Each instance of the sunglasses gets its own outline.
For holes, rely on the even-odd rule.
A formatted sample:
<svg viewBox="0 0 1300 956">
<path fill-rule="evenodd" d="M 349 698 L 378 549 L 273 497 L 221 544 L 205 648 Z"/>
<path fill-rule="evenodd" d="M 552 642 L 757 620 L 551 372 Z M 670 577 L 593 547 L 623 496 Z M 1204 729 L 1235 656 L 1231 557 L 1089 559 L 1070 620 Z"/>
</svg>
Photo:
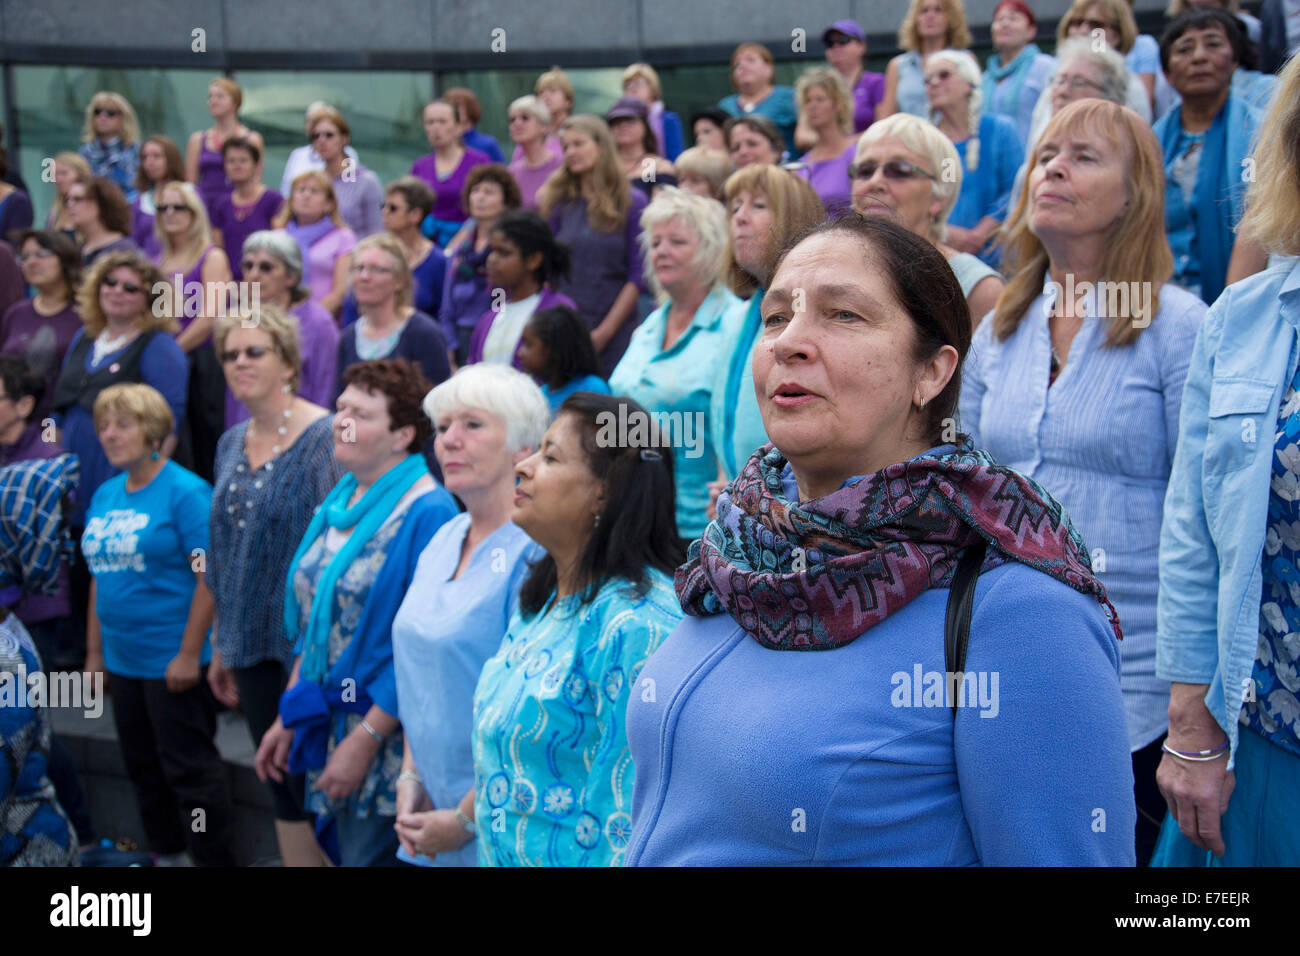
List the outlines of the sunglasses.
<svg viewBox="0 0 1300 956">
<path fill-rule="evenodd" d="M 259 272 L 264 274 L 268 274 L 276 270 L 277 263 L 266 260 L 244 260 L 241 264 L 243 273 Z"/>
<path fill-rule="evenodd" d="M 310 138 L 313 141 L 320 139 L 331 139 L 336 137 L 340 134 L 334 131 L 318 131 L 312 133 Z"/>
<path fill-rule="evenodd" d="M 125 281 L 121 281 L 112 277 L 106 277 L 103 281 L 102 285 L 111 288 L 116 288 L 120 285 L 123 291 L 129 294 L 134 294 L 142 291 L 142 286 L 137 284 Z"/>
<path fill-rule="evenodd" d="M 120 115 L 120 111 L 118 109 L 105 107 L 98 107 L 93 109 L 93 115 L 97 117 L 100 116 L 116 117 Z"/>
<path fill-rule="evenodd" d="M 905 161 L 897 160 L 892 160 L 882 164 L 870 161 L 852 164 L 847 168 L 850 179 L 870 180 L 879 169 L 886 179 L 898 181 L 921 177 L 937 181 L 937 177 L 915 165 Z"/>
<path fill-rule="evenodd" d="M 241 355 L 245 355 L 251 360 L 258 360 L 272 350 L 262 346 L 251 346 L 243 349 L 239 349 L 227 350 L 221 353 L 220 357 L 222 364 L 230 364 L 238 360 Z"/>
<path fill-rule="evenodd" d="M 837 34 L 825 40 L 825 46 L 830 47 L 844 46 L 856 41 L 856 39 L 842 34 Z"/>
<path fill-rule="evenodd" d="M 395 213 L 404 211 L 403 208 L 392 202 L 384 202 L 381 207 L 383 211 Z"/>
<path fill-rule="evenodd" d="M 949 70 L 939 70 L 925 77 L 924 82 L 926 86 L 938 83 L 943 83 L 949 80 L 953 75 L 953 71 Z"/>
<path fill-rule="evenodd" d="M 181 204 L 157 204 L 156 208 L 159 213 L 176 212 L 191 212 L 188 206 Z"/>
</svg>

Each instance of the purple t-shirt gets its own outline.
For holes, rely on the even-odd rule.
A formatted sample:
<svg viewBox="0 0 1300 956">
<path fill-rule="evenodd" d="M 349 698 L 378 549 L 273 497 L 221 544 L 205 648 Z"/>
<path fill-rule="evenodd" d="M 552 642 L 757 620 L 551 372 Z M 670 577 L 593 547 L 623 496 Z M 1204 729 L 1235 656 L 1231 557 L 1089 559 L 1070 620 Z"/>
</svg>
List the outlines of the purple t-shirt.
<svg viewBox="0 0 1300 956">
<path fill-rule="evenodd" d="M 279 210 L 284 200 L 280 193 L 268 188 L 250 207 L 235 203 L 233 193 L 219 198 L 214 205 L 212 220 L 212 228 L 221 230 L 224 248 L 228 256 L 233 277 L 237 281 L 242 280 L 242 249 L 245 240 L 254 232 L 271 228 L 271 219 Z"/>
<path fill-rule="evenodd" d="M 523 158 L 513 162 L 508 167 L 520 188 L 522 199 L 522 208 L 535 211 L 538 207 L 536 196 L 541 187 L 552 174 L 561 166 L 563 161 L 560 155 L 550 152 L 547 161 L 537 168 L 529 168 Z"/>
<path fill-rule="evenodd" d="M 356 235 L 346 227 L 337 227 L 322 237 L 310 246 L 307 264 L 307 284 L 313 300 L 318 302 L 332 293 L 334 286 L 334 269 L 339 258 L 350 253 L 357 243 Z"/>
<path fill-rule="evenodd" d="M 833 218 L 843 214 L 851 205 L 851 182 L 848 175 L 848 167 L 852 164 L 858 144 L 854 140 L 839 156 L 828 160 L 810 162 L 805 154 L 800 161 L 809 164 L 797 171 L 798 175 L 807 180 L 822 201 L 828 216 Z"/>
<path fill-rule="evenodd" d="M 854 129 L 858 134 L 864 131 L 875 121 L 875 109 L 884 96 L 886 84 L 885 74 L 863 71 L 853 89 L 854 111 Z"/>
<path fill-rule="evenodd" d="M 43 418 L 50 406 L 50 401 L 68 349 L 73 338 L 82 326 L 81 317 L 71 305 L 51 316 L 43 316 L 36 311 L 32 300 L 25 299 L 10 306 L 0 319 L 0 353 L 18 355 L 24 358 L 30 368 L 45 379 L 45 393 L 39 408 L 38 418 Z"/>
<path fill-rule="evenodd" d="M 464 222 L 468 215 L 461 206 L 461 193 L 468 174 L 474 167 L 491 163 L 491 158 L 484 153 L 472 148 L 466 147 L 460 163 L 446 179 L 438 179 L 436 165 L 436 155 L 432 153 L 418 159 L 413 163 L 411 174 L 425 181 L 433 190 L 436 198 L 432 213 L 435 219 L 446 221 Z"/>
<path fill-rule="evenodd" d="M 298 396 L 327 409 L 333 409 L 339 330 L 332 316 L 316 302 L 308 300 L 289 310 L 299 321 L 302 366 Z M 225 426 L 227 430 L 251 417 L 245 405 L 234 397 L 227 387 L 225 402 Z"/>
<path fill-rule="evenodd" d="M 151 191 L 140 192 L 132 204 L 132 213 L 133 221 L 131 238 L 148 257 L 156 261 L 160 252 L 160 243 L 155 233 L 156 209 Z"/>
</svg>

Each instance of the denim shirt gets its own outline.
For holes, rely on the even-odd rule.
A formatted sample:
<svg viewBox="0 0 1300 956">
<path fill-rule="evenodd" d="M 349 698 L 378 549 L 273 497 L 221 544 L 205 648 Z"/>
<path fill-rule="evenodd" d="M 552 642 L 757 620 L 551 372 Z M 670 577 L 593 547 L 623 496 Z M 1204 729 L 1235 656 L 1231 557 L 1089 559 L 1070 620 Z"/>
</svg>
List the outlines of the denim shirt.
<svg viewBox="0 0 1300 956">
<path fill-rule="evenodd" d="M 1177 446 L 1166 498 L 1160 548 L 1156 675 L 1169 681 L 1210 684 L 1204 703 L 1230 739 L 1234 766 L 1238 739 L 1239 716 L 1256 658 L 1262 588 L 1262 557 L 1268 518 L 1274 431 L 1282 395 L 1293 379 L 1300 351 L 1300 261 L 1288 260 L 1228 287 L 1212 306 L 1197 338 L 1187 377 Z"/>
</svg>

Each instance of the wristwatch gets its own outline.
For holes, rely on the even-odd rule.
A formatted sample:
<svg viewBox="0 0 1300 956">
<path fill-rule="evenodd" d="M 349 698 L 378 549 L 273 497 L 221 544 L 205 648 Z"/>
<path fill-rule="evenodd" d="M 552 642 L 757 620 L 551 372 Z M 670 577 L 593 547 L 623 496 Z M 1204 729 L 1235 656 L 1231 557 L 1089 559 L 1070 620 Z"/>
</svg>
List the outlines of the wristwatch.
<svg viewBox="0 0 1300 956">
<path fill-rule="evenodd" d="M 471 835 L 476 835 L 476 825 L 458 806 L 455 810 L 455 817 L 464 829 Z"/>
</svg>

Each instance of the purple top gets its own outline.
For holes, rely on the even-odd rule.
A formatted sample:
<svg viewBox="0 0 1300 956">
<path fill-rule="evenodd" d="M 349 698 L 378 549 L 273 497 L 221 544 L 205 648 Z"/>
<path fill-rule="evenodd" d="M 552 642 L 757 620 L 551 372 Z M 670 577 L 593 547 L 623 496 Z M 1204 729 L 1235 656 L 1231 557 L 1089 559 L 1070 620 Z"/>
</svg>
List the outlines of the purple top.
<svg viewBox="0 0 1300 956">
<path fill-rule="evenodd" d="M 562 157 L 554 152 L 549 152 L 547 161 L 537 168 L 530 168 L 522 158 L 511 163 L 508 168 L 518 184 L 522 195 L 522 208 L 535 211 L 538 207 L 536 196 L 541 187 L 554 171 L 562 165 Z"/>
<path fill-rule="evenodd" d="M 563 158 L 563 148 L 562 143 L 558 135 L 551 134 L 547 136 L 544 142 L 547 150 L 554 156 Z M 524 161 L 524 155 L 522 147 L 516 145 L 512 153 L 511 160 L 511 164 Z"/>
<path fill-rule="evenodd" d="M 44 316 L 37 312 L 32 301 L 24 299 L 10 306 L 0 319 L 0 353 L 23 356 L 30 368 L 45 379 L 45 394 L 38 408 L 37 418 L 43 418 L 49 409 L 55 386 L 72 339 L 82 327 L 82 319 L 71 305 L 51 316 Z"/>
<path fill-rule="evenodd" d="M 224 160 L 221 151 L 208 149 L 208 131 L 201 133 L 201 145 L 198 161 L 198 181 L 196 188 L 211 219 L 217 200 L 229 195 L 233 188 L 227 179 L 224 170 Z"/>
<path fill-rule="evenodd" d="M 302 367 L 298 395 L 304 399 L 327 409 L 333 410 L 339 331 L 332 316 L 316 302 L 307 299 L 289 311 L 299 322 Z M 225 402 L 225 426 L 227 430 L 251 417 L 245 405 L 235 398 L 227 387 Z"/>
<path fill-rule="evenodd" d="M 383 188 L 375 173 L 358 163 L 355 167 L 355 176 L 346 180 L 341 175 L 332 180 L 338 203 L 339 215 L 358 239 L 383 231 L 382 204 L 384 200 Z"/>
<path fill-rule="evenodd" d="M 155 233 L 156 209 L 151 189 L 140 193 L 132 203 L 132 228 L 131 239 L 149 258 L 156 260 L 160 253 L 160 243 Z"/>
<path fill-rule="evenodd" d="M 197 313 L 186 306 L 195 286 L 191 284 L 202 284 L 202 267 L 209 254 L 216 246 L 211 244 L 205 248 L 189 271 L 183 274 L 164 275 L 164 281 L 173 283 L 173 296 L 177 295 L 175 289 L 176 276 L 180 275 L 180 302 L 182 306 L 177 312 L 176 316 L 180 324 L 180 328 L 177 334 L 184 331 L 197 317 Z M 162 255 L 161 251 L 155 258 L 155 263 L 161 266 Z M 202 293 L 205 304 L 207 299 L 207 294 L 205 289 Z"/>
<path fill-rule="evenodd" d="M 232 193 L 222 197 L 216 202 L 212 215 L 212 227 L 221 231 L 223 246 L 229 259 L 233 278 L 237 281 L 242 280 L 242 250 L 245 240 L 254 232 L 271 228 L 271 219 L 279 210 L 284 200 L 280 193 L 268 188 L 250 207 L 235 203 Z"/>
<path fill-rule="evenodd" d="M 550 224 L 556 240 L 563 242 L 571 249 L 573 267 L 568 280 L 558 278 L 552 284 L 555 291 L 565 294 L 575 302 L 577 310 L 591 329 L 595 329 L 605 317 L 622 289 L 628 282 L 634 283 L 642 292 L 646 291 L 642 276 L 642 256 L 639 241 L 641 215 L 649 202 L 639 190 L 631 189 L 630 194 L 631 203 L 624 227 L 612 232 L 598 232 L 588 223 L 586 198 L 582 198 L 558 207 L 550 216 Z M 637 325 L 636 316 L 630 316 L 606 347 L 599 353 L 602 375 L 607 379 L 623 354 Z"/>
<path fill-rule="evenodd" d="M 851 208 L 851 181 L 848 175 L 848 167 L 852 164 L 857 148 L 857 143 L 855 139 L 839 156 L 832 159 L 813 162 L 808 161 L 806 154 L 799 159 L 809 165 L 796 171 L 798 175 L 808 181 L 820 198 L 829 217 L 837 217 Z"/>
<path fill-rule="evenodd" d="M 23 623 L 29 625 L 64 617 L 70 613 L 68 572 L 66 564 L 61 564 L 58 576 L 58 591 L 53 595 L 25 594 L 11 609 Z M 0 445 L 0 468 L 20 461 L 49 459 L 64 453 L 63 448 L 56 442 L 44 442 L 43 429 L 40 421 L 36 420 L 25 428 L 14 445 Z"/>
<path fill-rule="evenodd" d="M 32 227 L 34 216 L 32 205 L 27 193 L 19 189 L 16 189 L 0 201 L 0 239 L 11 241 L 11 236 L 15 236 L 22 231 Z"/>
<path fill-rule="evenodd" d="M 463 222 L 469 214 L 461 208 L 461 193 L 467 176 L 474 167 L 493 162 L 488 155 L 466 146 L 461 161 L 446 179 L 438 179 L 436 167 L 436 155 L 432 153 L 415 160 L 410 172 L 425 181 L 434 191 L 436 199 L 432 214 L 435 219 L 446 221 Z"/>
<path fill-rule="evenodd" d="M 499 313 L 495 310 L 489 309 L 479 319 L 472 336 L 469 349 L 468 363 L 482 362 L 484 345 L 494 320 Z M 553 291 L 548 286 L 543 286 L 534 313 L 543 309 L 559 306 L 567 306 L 576 310 L 576 305 L 569 297 Z M 523 372 L 518 353 L 518 344 L 517 342 L 512 357 L 512 366 Z"/>
<path fill-rule="evenodd" d="M 886 84 L 885 74 L 869 72 L 864 70 L 853 88 L 854 114 L 854 129 L 858 134 L 864 131 L 875 121 L 875 109 L 884 96 Z"/>
<path fill-rule="evenodd" d="M 310 289 L 312 300 L 319 301 L 333 292 L 334 280 L 334 269 L 338 259 L 351 252 L 357 241 L 354 233 L 346 227 L 337 227 L 311 245 L 308 254 L 308 261 L 304 263 L 307 273 L 306 283 Z"/>
</svg>

